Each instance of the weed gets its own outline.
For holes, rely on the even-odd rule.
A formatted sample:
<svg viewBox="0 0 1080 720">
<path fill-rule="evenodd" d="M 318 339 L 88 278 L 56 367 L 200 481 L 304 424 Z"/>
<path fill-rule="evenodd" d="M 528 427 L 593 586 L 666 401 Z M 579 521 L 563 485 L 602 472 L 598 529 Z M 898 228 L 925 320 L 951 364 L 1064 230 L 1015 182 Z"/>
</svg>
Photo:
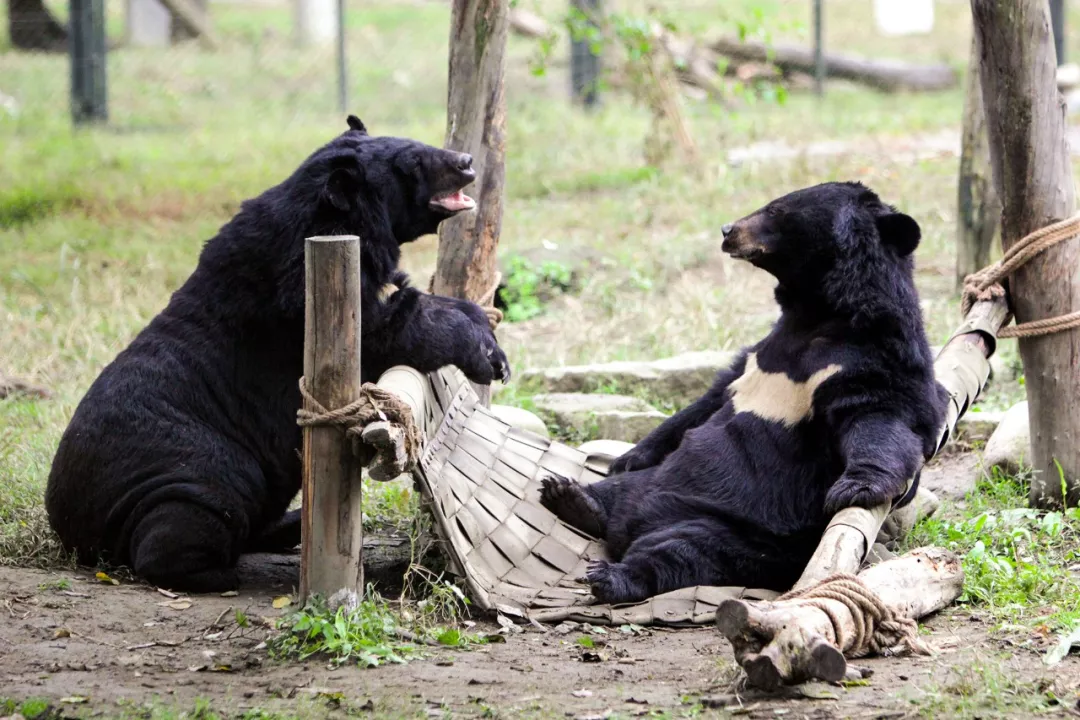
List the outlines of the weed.
<svg viewBox="0 0 1080 720">
<path fill-rule="evenodd" d="M 1007 668 L 1004 662 L 977 661 L 969 665 L 950 668 L 944 682 L 926 688 L 922 697 L 913 701 L 918 705 L 920 714 L 929 718 L 949 717 L 959 720 L 992 716 L 999 717 L 1008 713 L 1037 714 L 1056 710 L 1060 703 L 1047 680 L 1024 680 Z"/>
<path fill-rule="evenodd" d="M 569 291 L 572 287 L 573 273 L 566 265 L 555 261 L 545 261 L 537 265 L 523 257 L 515 255 L 505 259 L 506 271 L 499 294 L 500 305 L 503 305 L 505 319 L 509 322 L 518 322 L 530 319 L 542 313 L 544 304 L 557 294 Z"/>
<path fill-rule="evenodd" d="M 1080 584 L 1068 568 L 1080 559 L 1077 548 L 1080 537 L 1080 509 L 1044 512 L 1027 507 L 1027 483 L 1025 478 L 1005 475 L 995 468 L 992 474 L 981 479 L 965 500 L 967 506 L 961 516 L 931 517 L 918 525 L 906 542 L 908 546 L 941 545 L 962 554 L 965 577 L 964 591 L 959 601 L 981 607 L 1005 622 L 1039 621 L 1055 629 L 1065 629 L 1080 617 Z"/>
</svg>

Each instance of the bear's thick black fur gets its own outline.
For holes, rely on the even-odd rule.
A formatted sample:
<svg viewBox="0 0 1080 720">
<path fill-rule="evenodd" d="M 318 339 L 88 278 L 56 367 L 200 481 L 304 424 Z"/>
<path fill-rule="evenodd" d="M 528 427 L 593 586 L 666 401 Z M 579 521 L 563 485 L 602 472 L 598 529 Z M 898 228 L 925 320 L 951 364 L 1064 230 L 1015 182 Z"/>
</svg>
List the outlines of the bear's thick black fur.
<svg viewBox="0 0 1080 720">
<path fill-rule="evenodd" d="M 476 177 L 469 156 L 405 139 L 369 136 L 360 120 L 350 115 L 349 130 L 315 152 L 288 179 L 252 200 L 204 246 L 196 269 L 163 310 L 97 378 L 77 408 L 57 450 L 48 483 L 45 502 L 53 529 L 83 563 L 101 559 L 130 565 L 138 575 L 159 586 L 188 591 L 220 591 L 237 586 L 235 565 L 241 552 L 292 547 L 299 543 L 299 514 L 285 512 L 300 487 L 300 432 L 296 424 L 303 356 L 305 287 L 304 256 L 305 237 L 351 233 L 361 237 L 362 293 L 362 369 L 364 381 L 374 381 L 391 365 L 406 364 L 426 372 L 453 363 L 477 383 L 508 379 L 508 365 L 481 308 L 472 303 L 420 294 L 397 268 L 402 244 L 434 232 L 441 221 L 474 205 L 460 190 Z M 388 284 L 401 288 L 385 297 Z"/>
<path fill-rule="evenodd" d="M 935 449 L 948 395 L 936 382 L 914 283 L 912 254 L 921 237 L 917 222 L 881 202 L 875 193 L 857 183 L 827 183 L 790 193 L 724 229 L 723 250 L 775 275 L 781 317 L 766 338 L 744 350 L 703 397 L 668 420 L 613 464 L 612 477 L 587 487 L 557 476 L 543 480 L 542 503 L 570 524 L 605 540 L 615 562 L 593 562 L 587 576 L 597 600 L 628 603 L 690 585 L 729 585 L 788 590 L 798 578 L 816 547 L 830 517 L 841 508 L 910 500 L 905 486 Z"/>
</svg>

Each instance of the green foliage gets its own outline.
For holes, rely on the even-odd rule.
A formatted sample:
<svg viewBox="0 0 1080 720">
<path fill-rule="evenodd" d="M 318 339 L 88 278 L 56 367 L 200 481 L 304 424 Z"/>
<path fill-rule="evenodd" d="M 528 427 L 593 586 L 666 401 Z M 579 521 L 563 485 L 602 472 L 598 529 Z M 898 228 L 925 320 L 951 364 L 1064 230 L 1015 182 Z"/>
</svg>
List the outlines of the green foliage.
<svg viewBox="0 0 1080 720">
<path fill-rule="evenodd" d="M 565 265 L 555 261 L 545 261 L 537 265 L 520 255 L 513 255 L 506 259 L 506 273 L 503 281 L 505 286 L 501 291 L 502 298 L 506 305 L 504 316 L 508 322 L 519 322 L 535 317 L 543 312 L 543 304 L 557 294 L 571 290 L 573 285 L 573 272 Z"/>
<path fill-rule="evenodd" d="M 284 632 L 275 636 L 268 644 L 270 654 L 275 658 L 304 660 L 317 655 L 326 657 L 332 666 L 354 661 L 364 667 L 375 667 L 388 663 L 403 664 L 421 654 L 415 643 L 402 641 L 397 617 L 390 610 L 385 601 L 370 589 L 357 607 L 350 611 L 342 607 L 331 613 L 322 598 L 314 597 L 300 610 L 283 619 Z"/>
<path fill-rule="evenodd" d="M 908 540 L 908 546 L 939 545 L 962 554 L 966 582 L 960 601 L 980 607 L 1007 622 L 1036 621 L 1057 629 L 1065 628 L 1080 617 L 1080 584 L 1068 568 L 1080 559 L 1080 509 L 1072 508 L 1062 512 L 1044 512 L 1027 507 L 1026 484 L 1023 479 L 1005 475 L 995 468 L 993 474 L 981 480 L 966 500 L 968 506 L 963 517 L 952 519 L 932 517 L 917 526 Z M 1043 608 L 1036 617 L 1031 615 L 1032 608 Z"/>
</svg>

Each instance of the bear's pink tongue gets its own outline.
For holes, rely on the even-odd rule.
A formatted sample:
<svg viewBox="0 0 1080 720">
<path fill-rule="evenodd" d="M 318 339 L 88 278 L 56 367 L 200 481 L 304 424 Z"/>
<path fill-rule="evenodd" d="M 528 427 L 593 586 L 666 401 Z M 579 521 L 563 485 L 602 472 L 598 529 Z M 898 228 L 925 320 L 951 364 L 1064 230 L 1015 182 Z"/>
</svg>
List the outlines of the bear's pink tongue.
<svg viewBox="0 0 1080 720">
<path fill-rule="evenodd" d="M 470 197 L 465 195 L 463 191 L 459 190 L 458 191 L 437 197 L 432 200 L 432 204 L 436 205 L 441 207 L 449 212 L 458 212 L 474 208 L 476 202 Z"/>
</svg>

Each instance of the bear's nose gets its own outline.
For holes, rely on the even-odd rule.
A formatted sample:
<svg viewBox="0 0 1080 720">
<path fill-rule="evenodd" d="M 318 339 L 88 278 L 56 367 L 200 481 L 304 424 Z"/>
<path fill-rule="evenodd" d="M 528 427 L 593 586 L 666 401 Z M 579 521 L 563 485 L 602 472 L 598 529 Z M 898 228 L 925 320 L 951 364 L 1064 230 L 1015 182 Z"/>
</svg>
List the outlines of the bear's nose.
<svg viewBox="0 0 1080 720">
<path fill-rule="evenodd" d="M 471 154 L 463 153 L 458 156 L 458 161 L 457 165 L 458 169 L 463 171 L 471 169 L 473 161 Z"/>
<path fill-rule="evenodd" d="M 723 225 L 721 229 L 722 236 L 726 238 L 731 232 L 734 226 L 730 223 Z"/>
</svg>

